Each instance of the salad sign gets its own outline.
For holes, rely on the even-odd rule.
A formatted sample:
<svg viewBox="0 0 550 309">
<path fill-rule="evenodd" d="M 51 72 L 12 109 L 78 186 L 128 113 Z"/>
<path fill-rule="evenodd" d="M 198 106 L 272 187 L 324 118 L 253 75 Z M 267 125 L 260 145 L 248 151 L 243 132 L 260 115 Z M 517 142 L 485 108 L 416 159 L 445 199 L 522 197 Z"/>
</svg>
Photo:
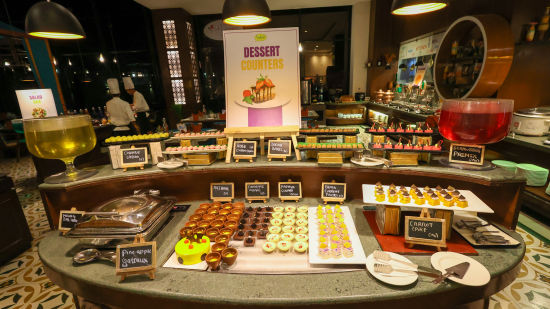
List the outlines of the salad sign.
<svg viewBox="0 0 550 309">
<path fill-rule="evenodd" d="M 246 30 L 232 30 L 223 32 L 225 68 L 227 124 L 227 128 L 289 126 L 300 126 L 299 60 L 298 45 L 299 45 L 298 28 L 293 28 L 281 28 Z"/>
<path fill-rule="evenodd" d="M 57 116 L 57 112 L 56 108 L 55 103 L 51 89 L 29 89 L 27 90 L 16 90 L 16 94 L 23 120 L 24 119 L 41 118 Z"/>
</svg>

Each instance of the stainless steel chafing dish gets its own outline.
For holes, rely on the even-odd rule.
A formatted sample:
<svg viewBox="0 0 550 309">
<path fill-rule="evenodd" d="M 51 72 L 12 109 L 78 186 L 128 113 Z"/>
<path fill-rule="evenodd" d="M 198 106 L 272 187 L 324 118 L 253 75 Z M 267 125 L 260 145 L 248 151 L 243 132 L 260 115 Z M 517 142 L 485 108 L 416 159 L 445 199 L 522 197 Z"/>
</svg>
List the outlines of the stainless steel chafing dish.
<svg viewBox="0 0 550 309">
<path fill-rule="evenodd" d="M 85 214 L 79 221 L 74 228 L 69 231 L 66 236 L 72 238 L 78 238 L 81 244 L 96 247 L 114 247 L 119 244 L 132 242 L 136 234 L 141 233 L 146 240 L 150 240 L 163 225 L 170 216 L 170 211 L 176 200 L 156 196 L 148 193 L 143 195 L 139 193 L 130 196 L 113 199 L 95 208 L 89 213 Z"/>
</svg>

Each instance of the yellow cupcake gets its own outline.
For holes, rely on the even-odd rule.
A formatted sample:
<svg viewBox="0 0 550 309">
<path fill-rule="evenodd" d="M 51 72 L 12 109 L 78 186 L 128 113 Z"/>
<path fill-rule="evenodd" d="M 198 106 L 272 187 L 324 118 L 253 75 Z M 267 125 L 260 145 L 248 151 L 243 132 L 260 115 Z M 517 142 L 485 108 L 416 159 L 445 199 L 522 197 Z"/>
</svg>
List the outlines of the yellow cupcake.
<svg viewBox="0 0 550 309">
<path fill-rule="evenodd" d="M 425 204 L 425 199 L 426 198 L 422 197 L 417 196 L 414 201 L 416 203 L 414 204 L 421 205 Z"/>
</svg>

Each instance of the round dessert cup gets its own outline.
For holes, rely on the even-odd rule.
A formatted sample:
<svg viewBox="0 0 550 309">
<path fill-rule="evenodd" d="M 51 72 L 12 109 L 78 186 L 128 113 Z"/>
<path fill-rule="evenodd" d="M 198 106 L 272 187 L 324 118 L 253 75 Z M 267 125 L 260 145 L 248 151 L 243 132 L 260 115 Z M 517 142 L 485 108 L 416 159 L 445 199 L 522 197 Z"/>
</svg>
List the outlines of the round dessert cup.
<svg viewBox="0 0 550 309">
<path fill-rule="evenodd" d="M 219 220 L 223 222 L 225 222 L 227 219 L 225 215 L 218 215 L 215 219 L 215 220 Z"/>
<path fill-rule="evenodd" d="M 198 227 L 207 228 L 210 226 L 210 222 L 212 221 L 208 220 L 201 220 L 203 221 L 199 221 L 197 224 Z"/>
<path fill-rule="evenodd" d="M 215 237 L 215 243 L 219 243 L 228 244 L 229 242 L 230 236 L 228 235 L 219 235 Z"/>
<path fill-rule="evenodd" d="M 213 214 L 204 214 L 202 217 L 203 220 L 210 220 L 208 221 L 215 220 L 213 219 L 217 216 Z"/>
<path fill-rule="evenodd" d="M 206 209 L 197 209 L 194 213 L 195 215 L 199 215 L 204 216 L 202 215 L 206 214 Z"/>
<path fill-rule="evenodd" d="M 189 235 L 193 232 L 193 228 L 189 227 L 185 227 L 181 228 L 179 232 L 180 236 L 180 238 L 183 238 Z"/>
<path fill-rule="evenodd" d="M 191 215 L 189 219 L 189 221 L 200 221 L 202 220 L 202 216 L 201 215 L 193 214 L 195 215 Z"/>
<path fill-rule="evenodd" d="M 224 223 L 224 227 L 229 228 L 230 228 L 234 229 L 238 224 L 237 225 L 237 221 L 229 220 Z"/>
<path fill-rule="evenodd" d="M 233 235 L 234 231 L 234 229 L 232 228 L 224 228 L 220 229 L 220 235 L 227 235 L 228 237 L 232 235 Z"/>
<path fill-rule="evenodd" d="M 205 258 L 205 261 L 212 271 L 216 271 L 220 269 L 219 268 L 221 263 L 221 254 L 217 252 L 212 252 L 208 254 L 207 254 Z"/>
<path fill-rule="evenodd" d="M 235 221 L 235 223 L 238 219 L 239 221 L 240 215 L 236 214 L 230 214 L 228 215 L 227 216 L 227 220 L 230 221 Z"/>
<path fill-rule="evenodd" d="M 211 207 L 213 205 L 210 203 L 203 203 L 199 205 L 199 209 L 207 209 Z"/>
<path fill-rule="evenodd" d="M 193 234 L 200 234 L 204 235 L 206 232 L 206 228 L 204 227 L 195 227 L 192 231 Z M 188 233 L 187 235 L 189 235 Z"/>
<path fill-rule="evenodd" d="M 212 252 L 217 252 L 221 254 L 222 251 L 227 248 L 227 244 L 223 243 L 214 243 L 216 244 L 212 245 Z"/>
<path fill-rule="evenodd" d="M 220 220 L 215 220 L 210 223 L 211 227 L 219 229 L 220 228 L 224 226 L 224 222 Z"/>
<path fill-rule="evenodd" d="M 229 266 L 233 265 L 237 259 L 238 253 L 237 249 L 233 248 L 225 248 L 221 253 L 222 258 L 223 262 Z"/>
</svg>

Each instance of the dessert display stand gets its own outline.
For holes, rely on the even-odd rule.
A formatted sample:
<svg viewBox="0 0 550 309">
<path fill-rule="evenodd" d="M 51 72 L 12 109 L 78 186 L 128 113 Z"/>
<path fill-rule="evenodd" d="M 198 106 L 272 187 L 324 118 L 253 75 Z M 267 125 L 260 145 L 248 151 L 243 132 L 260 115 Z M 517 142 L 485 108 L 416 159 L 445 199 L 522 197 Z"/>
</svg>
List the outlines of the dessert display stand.
<svg viewBox="0 0 550 309">
<path fill-rule="evenodd" d="M 232 153 L 234 140 L 237 138 L 260 138 L 260 153 L 263 157 L 265 153 L 265 138 L 290 137 L 293 145 L 297 160 L 301 160 L 300 154 L 297 148 L 297 136 L 299 133 L 299 126 L 281 126 L 279 127 L 248 127 L 230 128 L 226 128 L 223 133 L 228 137 L 227 148 L 228 153 Z M 231 163 L 231 156 L 226 156 L 225 163 Z"/>
<path fill-rule="evenodd" d="M 319 141 L 319 136 L 343 136 L 344 143 L 357 143 L 357 134 L 360 132 L 356 129 L 352 130 L 348 129 L 302 129 L 299 134 L 306 135 L 306 142 L 299 148 L 306 150 L 306 158 L 311 159 L 309 158 L 317 159 L 317 162 L 321 165 L 342 165 L 345 158 L 349 158 L 353 157 L 353 152 L 359 150 L 355 149 L 333 148 L 306 148 L 305 145 L 309 144 L 313 144 L 317 145 Z M 323 145 L 331 146 L 330 143 Z"/>
</svg>

